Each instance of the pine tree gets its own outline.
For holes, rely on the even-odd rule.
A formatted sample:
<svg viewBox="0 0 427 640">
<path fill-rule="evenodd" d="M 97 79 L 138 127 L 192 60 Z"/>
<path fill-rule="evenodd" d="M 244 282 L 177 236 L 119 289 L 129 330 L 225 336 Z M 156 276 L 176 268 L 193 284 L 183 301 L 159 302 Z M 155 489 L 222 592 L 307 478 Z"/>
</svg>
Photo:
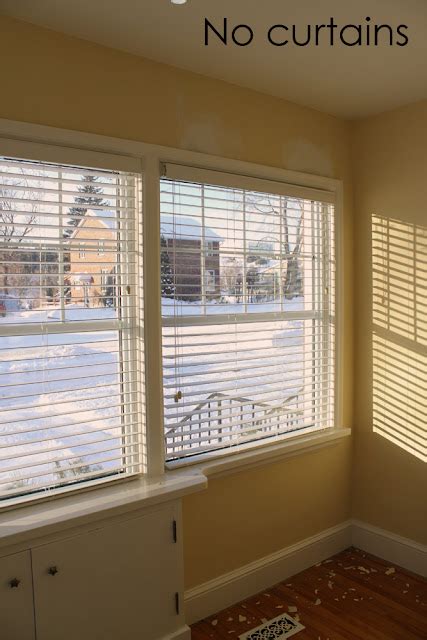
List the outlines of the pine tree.
<svg viewBox="0 0 427 640">
<path fill-rule="evenodd" d="M 166 240 L 162 234 L 161 239 L 161 291 L 162 297 L 173 298 L 175 295 L 175 285 L 173 279 L 173 272 L 169 256 L 167 249 L 167 244 Z"/>
<path fill-rule="evenodd" d="M 70 215 L 75 216 L 69 220 L 68 225 L 75 228 L 79 223 L 79 218 L 84 216 L 86 214 L 87 210 L 94 206 L 106 205 L 108 203 L 100 196 L 103 192 L 103 187 L 97 185 L 98 177 L 90 175 L 84 175 L 82 178 L 83 185 L 78 187 L 78 191 L 81 195 L 75 197 L 74 200 L 77 205 L 87 205 L 85 206 L 74 206 L 69 208 Z M 67 236 L 71 235 L 72 229 L 67 228 L 63 235 Z"/>
</svg>

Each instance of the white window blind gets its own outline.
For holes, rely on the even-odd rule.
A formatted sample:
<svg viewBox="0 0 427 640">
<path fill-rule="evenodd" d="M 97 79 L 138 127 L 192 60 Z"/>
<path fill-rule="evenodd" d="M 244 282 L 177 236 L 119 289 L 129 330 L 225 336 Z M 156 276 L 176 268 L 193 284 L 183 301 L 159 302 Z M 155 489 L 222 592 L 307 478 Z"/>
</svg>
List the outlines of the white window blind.
<svg viewBox="0 0 427 640">
<path fill-rule="evenodd" d="M 232 451 L 255 443 L 270 442 L 287 434 L 328 428 L 334 425 L 335 322 L 334 317 L 335 290 L 334 207 L 329 193 L 327 201 L 297 197 L 294 186 L 287 197 L 283 184 L 278 194 L 264 185 L 262 191 L 228 187 L 211 181 L 197 182 L 167 177 L 161 180 L 161 269 L 166 459 L 173 461 L 209 452 Z"/>
<path fill-rule="evenodd" d="M 141 365 L 135 343 L 135 330 L 141 311 L 141 278 L 137 271 L 137 227 L 140 181 L 134 173 L 19 160 L 2 156 L 0 160 L 0 500 L 21 500 L 69 486 L 80 486 L 84 483 L 118 478 L 141 472 L 141 443 L 142 405 L 138 396 Z"/>
</svg>

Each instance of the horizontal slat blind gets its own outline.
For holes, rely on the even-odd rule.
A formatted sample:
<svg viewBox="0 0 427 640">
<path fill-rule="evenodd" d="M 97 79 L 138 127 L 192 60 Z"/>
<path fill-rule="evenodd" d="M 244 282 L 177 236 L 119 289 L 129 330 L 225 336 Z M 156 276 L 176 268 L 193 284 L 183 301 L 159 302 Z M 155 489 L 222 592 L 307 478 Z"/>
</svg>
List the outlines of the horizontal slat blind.
<svg viewBox="0 0 427 640">
<path fill-rule="evenodd" d="M 137 228 L 140 182 L 136 174 L 100 169 L 22 161 L 2 156 L 0 160 L 0 499 L 21 500 L 69 485 L 80 486 L 84 482 L 105 480 L 141 472 L 141 406 L 137 396 L 137 384 L 141 368 L 136 356 L 135 329 L 141 310 L 137 290 Z"/>
<path fill-rule="evenodd" d="M 335 364 L 334 311 L 335 291 L 334 207 L 330 203 L 311 200 L 286 195 L 166 178 L 161 181 L 161 268 L 166 459 L 175 460 L 261 441 L 288 433 L 331 427 L 334 422 L 334 376 Z"/>
<path fill-rule="evenodd" d="M 316 187 L 308 187 L 296 184 L 291 184 L 275 180 L 262 178 L 258 178 L 246 175 L 238 175 L 227 172 L 223 172 L 216 170 L 185 166 L 171 163 L 164 164 L 164 176 L 173 181 L 179 181 L 210 184 L 235 189 L 246 190 L 259 193 L 271 194 L 308 199 L 331 204 L 335 204 L 335 192 L 327 189 Z"/>
</svg>

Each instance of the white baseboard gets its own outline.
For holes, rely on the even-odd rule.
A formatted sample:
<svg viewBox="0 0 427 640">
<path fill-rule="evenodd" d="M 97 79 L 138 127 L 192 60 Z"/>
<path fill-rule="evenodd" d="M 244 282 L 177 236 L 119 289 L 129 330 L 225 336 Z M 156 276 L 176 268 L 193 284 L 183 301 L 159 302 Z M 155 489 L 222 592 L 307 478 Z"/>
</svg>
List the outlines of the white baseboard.
<svg viewBox="0 0 427 640">
<path fill-rule="evenodd" d="M 354 546 L 420 575 L 426 576 L 427 550 L 423 545 L 360 521 L 350 520 L 335 527 L 323 531 L 318 534 L 207 582 L 185 592 L 185 611 L 187 624 L 192 624 L 280 582 L 301 571 L 349 547 Z"/>
<path fill-rule="evenodd" d="M 364 522 L 352 520 L 352 545 L 410 571 L 414 572 L 424 577 L 427 575 L 427 547 L 411 540 L 397 535 Z"/>
<path fill-rule="evenodd" d="M 191 632 L 190 628 L 186 625 L 185 625 L 173 633 L 166 635 L 168 636 L 163 636 L 161 640 L 191 640 Z"/>
<path fill-rule="evenodd" d="M 281 581 L 351 546 L 351 522 L 349 521 L 319 533 L 296 544 L 292 545 L 198 586 L 185 592 L 185 611 L 187 624 L 192 624 L 201 619 L 213 614 Z"/>
</svg>

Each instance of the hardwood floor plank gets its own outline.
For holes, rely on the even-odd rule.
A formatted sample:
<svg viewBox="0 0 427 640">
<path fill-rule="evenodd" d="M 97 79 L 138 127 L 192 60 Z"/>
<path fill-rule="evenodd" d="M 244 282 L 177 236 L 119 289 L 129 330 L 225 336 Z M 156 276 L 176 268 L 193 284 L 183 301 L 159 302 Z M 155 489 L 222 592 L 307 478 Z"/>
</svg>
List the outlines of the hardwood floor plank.
<svg viewBox="0 0 427 640">
<path fill-rule="evenodd" d="M 195 624 L 192 628 L 192 640 L 224 640 L 237 639 L 239 635 L 283 613 L 287 613 L 307 627 L 295 636 L 299 640 L 427 640 L 427 583 L 423 578 L 361 551 L 351 548 L 228 609 Z"/>
</svg>

